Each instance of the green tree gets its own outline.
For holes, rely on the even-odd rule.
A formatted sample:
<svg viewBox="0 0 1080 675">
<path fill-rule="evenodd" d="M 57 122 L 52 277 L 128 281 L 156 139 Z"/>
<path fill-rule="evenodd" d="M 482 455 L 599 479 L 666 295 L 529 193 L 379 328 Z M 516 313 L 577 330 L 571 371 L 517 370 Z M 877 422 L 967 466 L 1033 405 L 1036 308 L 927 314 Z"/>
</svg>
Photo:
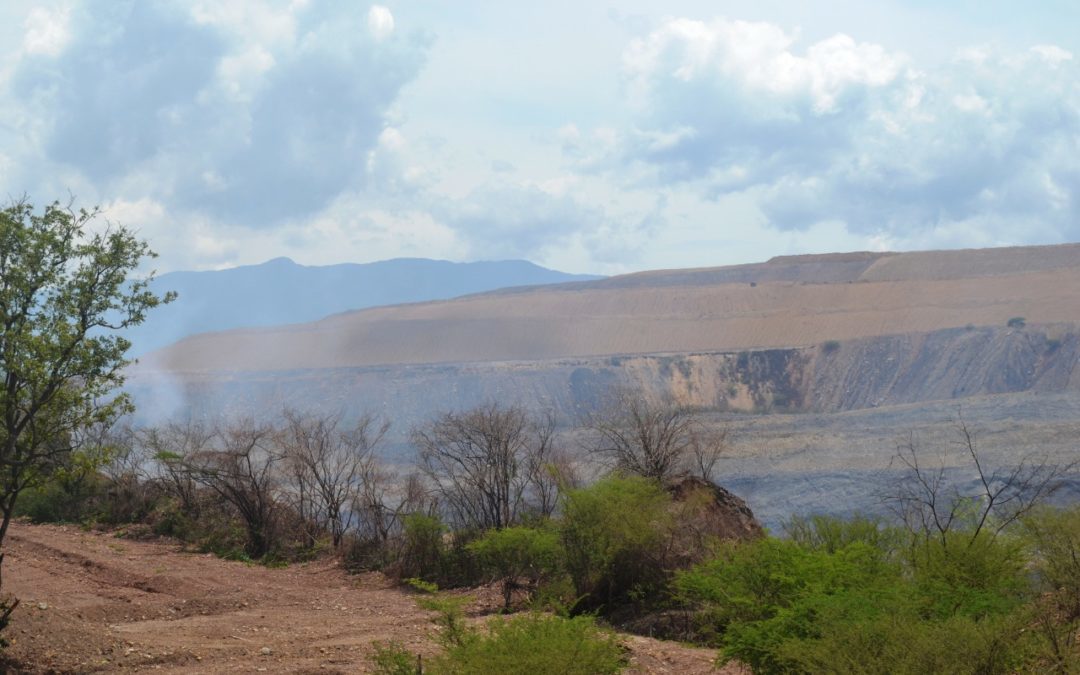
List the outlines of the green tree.
<svg viewBox="0 0 1080 675">
<path fill-rule="evenodd" d="M 110 224 L 91 232 L 101 212 L 97 209 L 75 211 L 56 202 L 37 212 L 25 199 L 0 210 L 0 415 L 0 566 L 3 560 L 3 542 L 20 492 L 45 483 L 76 453 L 84 430 L 95 425 L 107 425 L 133 408 L 129 398 L 116 390 L 123 382 L 124 354 L 131 344 L 117 332 L 143 322 L 148 310 L 175 297 L 172 293 L 160 298 L 148 289 L 152 274 L 142 279 L 130 278 L 142 263 L 156 255 L 127 228 Z M 5 627 L 18 601 L 7 597 L 0 601 L 0 631 Z"/>
<path fill-rule="evenodd" d="M 610 476 L 586 488 L 569 491 L 565 494 L 560 532 L 565 554 L 565 564 L 579 598 L 573 610 L 593 609 L 614 602 L 621 602 L 631 595 L 642 597 L 655 596 L 666 583 L 669 575 L 664 558 L 674 523 L 671 508 L 671 497 L 654 481 L 636 476 L 628 477 Z"/>
<path fill-rule="evenodd" d="M 532 597 L 542 580 L 556 574 L 561 568 L 562 554 L 558 531 L 550 527 L 538 528 L 518 526 L 486 532 L 480 539 L 469 544 L 467 548 L 477 555 L 486 570 L 502 581 L 505 612 L 510 610 L 514 589 L 526 589 Z"/>
</svg>

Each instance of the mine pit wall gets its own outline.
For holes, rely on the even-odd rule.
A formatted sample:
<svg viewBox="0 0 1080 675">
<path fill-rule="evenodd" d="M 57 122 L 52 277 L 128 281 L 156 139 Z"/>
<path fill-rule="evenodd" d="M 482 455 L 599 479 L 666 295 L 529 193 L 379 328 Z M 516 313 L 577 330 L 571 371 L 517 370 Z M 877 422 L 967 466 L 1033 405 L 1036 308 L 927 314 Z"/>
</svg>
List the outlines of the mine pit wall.
<svg viewBox="0 0 1080 675">
<path fill-rule="evenodd" d="M 1080 350 L 1076 325 L 1053 325 L 1018 329 L 1002 328 L 949 329 L 931 333 L 863 339 L 842 344 L 834 350 L 815 349 L 806 380 L 807 409 L 829 412 L 924 401 L 957 399 L 971 396 L 1029 391 L 1050 393 L 1080 388 L 1080 371 L 1076 368 Z"/>
<path fill-rule="evenodd" d="M 571 373 L 570 386 L 575 405 L 589 405 L 605 384 L 639 385 L 657 396 L 668 393 L 683 404 L 745 412 L 835 412 L 888 405 L 1022 391 L 1057 392 L 1080 388 L 1080 341 L 1075 325 L 1053 325 L 1019 329 L 993 328 L 950 329 L 931 333 L 877 337 L 798 348 L 687 355 L 615 357 L 603 365 L 583 366 Z"/>
<path fill-rule="evenodd" d="M 637 355 L 514 362 L 345 368 L 263 373 L 213 373 L 168 378 L 168 396 L 162 396 L 164 378 L 142 375 L 129 379 L 129 390 L 135 395 L 142 422 L 155 423 L 167 417 L 218 419 L 233 416 L 276 416 L 283 407 L 344 413 L 347 418 L 365 411 L 378 412 L 393 422 L 400 434 L 442 412 L 497 401 L 555 410 L 564 424 L 572 424 L 583 412 L 600 406 L 612 386 L 632 387 L 655 399 L 670 396 L 682 404 L 735 412 L 832 412 L 990 394 L 1029 391 L 1049 393 L 1080 389 L 1080 331 L 1075 324 L 1020 327 L 970 328 L 825 343 L 807 347 L 714 353 Z"/>
</svg>

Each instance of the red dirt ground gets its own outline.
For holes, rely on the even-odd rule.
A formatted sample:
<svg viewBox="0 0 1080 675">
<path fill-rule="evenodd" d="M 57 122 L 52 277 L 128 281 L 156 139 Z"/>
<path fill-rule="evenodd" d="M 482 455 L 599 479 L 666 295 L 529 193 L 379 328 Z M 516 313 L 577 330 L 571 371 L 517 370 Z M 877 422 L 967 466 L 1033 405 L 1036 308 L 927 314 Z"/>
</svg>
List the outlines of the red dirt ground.
<svg viewBox="0 0 1080 675">
<path fill-rule="evenodd" d="M 30 673 L 134 672 L 139 671 L 209 673 L 256 672 L 287 673 L 351 673 L 369 670 L 373 641 L 397 640 L 415 652 L 427 655 L 436 653 L 429 613 L 417 607 L 413 595 L 376 574 L 349 576 L 331 559 L 273 569 L 222 560 L 206 554 L 188 553 L 172 540 L 134 541 L 109 533 L 89 532 L 73 527 L 13 524 L 5 541 L 4 589 L 22 599 L 6 634 L 11 643 L 8 653 Z M 631 673 L 711 673 L 716 652 L 635 636 L 622 636 L 631 657 Z M 498 604 L 497 593 L 481 588 L 469 614 L 480 618 Z M 743 672 L 730 666 L 722 671 L 731 674 Z"/>
</svg>

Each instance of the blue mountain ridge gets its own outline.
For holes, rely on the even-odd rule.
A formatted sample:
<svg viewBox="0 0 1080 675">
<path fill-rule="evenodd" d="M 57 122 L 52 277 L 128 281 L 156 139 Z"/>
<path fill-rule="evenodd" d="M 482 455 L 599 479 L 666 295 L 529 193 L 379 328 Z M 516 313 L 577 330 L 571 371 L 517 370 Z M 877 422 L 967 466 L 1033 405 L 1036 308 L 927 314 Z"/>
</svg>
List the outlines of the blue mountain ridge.
<svg viewBox="0 0 1080 675">
<path fill-rule="evenodd" d="M 304 266 L 282 256 L 261 264 L 211 271 L 166 273 L 154 279 L 150 288 L 159 295 L 171 290 L 179 293 L 176 301 L 151 311 L 145 323 L 124 333 L 133 345 L 128 355 L 135 356 L 156 350 L 193 334 L 247 327 L 262 327 L 311 321 L 340 312 L 378 306 L 445 299 L 509 287 L 601 279 L 595 275 L 577 275 L 551 270 L 523 260 L 491 261 L 461 263 L 417 258 L 404 258 L 361 264 L 349 263 L 324 266 Z"/>
</svg>

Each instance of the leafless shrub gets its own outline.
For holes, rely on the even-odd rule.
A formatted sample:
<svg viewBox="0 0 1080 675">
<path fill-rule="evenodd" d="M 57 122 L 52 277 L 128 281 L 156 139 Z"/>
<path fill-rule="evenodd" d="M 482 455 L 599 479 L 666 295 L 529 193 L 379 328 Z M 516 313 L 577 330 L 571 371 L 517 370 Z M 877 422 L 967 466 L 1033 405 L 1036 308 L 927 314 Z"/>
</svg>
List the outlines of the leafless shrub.
<svg viewBox="0 0 1080 675">
<path fill-rule="evenodd" d="M 526 478 L 529 485 L 527 497 L 531 509 L 537 514 L 543 517 L 551 517 L 558 505 L 559 497 L 563 488 L 576 486 L 580 481 L 571 458 L 557 442 L 557 421 L 554 413 L 549 411 L 534 418 L 531 423 L 533 440 L 531 448 L 525 455 L 525 464 Z"/>
<path fill-rule="evenodd" d="M 170 423 L 162 427 L 142 429 L 138 433 L 138 437 L 147 454 L 156 464 L 156 481 L 164 492 L 176 499 L 182 513 L 192 518 L 199 518 L 202 503 L 198 495 L 199 487 L 187 465 L 188 458 L 198 456 L 212 449 L 216 441 L 217 431 L 200 423 L 188 421 L 187 423 Z"/>
<path fill-rule="evenodd" d="M 956 423 L 957 438 L 934 457 L 918 443 L 914 433 L 910 433 L 907 442 L 899 446 L 894 461 L 907 474 L 883 500 L 910 532 L 926 540 L 934 539 L 947 548 L 950 534 L 962 531 L 969 546 L 981 536 L 988 535 L 992 538 L 1025 515 L 1060 486 L 1062 477 L 1074 469 L 1076 463 L 1052 464 L 1047 458 L 1023 457 L 1015 465 L 990 468 L 980 455 L 976 432 L 959 416 Z M 975 473 L 974 489 L 963 490 L 949 467 L 949 454 L 956 455 Z"/>
<path fill-rule="evenodd" d="M 667 400 L 656 403 L 650 402 L 642 393 L 628 389 L 615 389 L 607 402 L 599 411 L 586 416 L 585 425 L 592 433 L 588 450 L 615 470 L 665 482 L 683 475 L 696 474 L 706 480 L 712 480 L 716 464 L 726 448 L 726 430 L 714 431 L 705 425 L 698 411 Z"/>
<path fill-rule="evenodd" d="M 365 472 L 353 504 L 356 518 L 351 547 L 346 552 L 346 563 L 352 567 L 362 569 L 378 569 L 388 570 L 402 557 L 404 542 L 403 534 L 405 518 L 411 514 L 433 515 L 437 509 L 437 504 L 421 475 L 414 472 L 403 476 L 393 468 L 376 459 L 365 465 Z"/>
<path fill-rule="evenodd" d="M 105 492 L 101 516 L 112 523 L 131 523 L 143 520 L 152 510 L 161 493 L 157 485 L 150 479 L 148 458 L 146 448 L 139 441 L 138 433 L 129 425 L 121 424 L 113 427 L 97 441 L 103 449 L 104 459 L 99 470 L 105 479 Z"/>
<path fill-rule="evenodd" d="M 428 426 L 414 431 L 413 442 L 418 451 L 418 465 L 451 517 L 459 525 L 479 529 L 500 529 L 517 523 L 530 512 L 550 513 L 554 507 L 558 488 L 557 477 L 549 470 L 557 456 L 554 443 L 554 420 L 550 415 L 539 420 L 532 419 L 522 407 L 491 404 L 460 413 L 446 413 Z"/>
<path fill-rule="evenodd" d="M 316 528 L 329 533 L 334 547 L 339 546 L 354 517 L 353 505 L 366 483 L 375 490 L 374 483 L 382 479 L 375 465 L 374 450 L 389 428 L 389 423 L 381 422 L 371 415 L 365 415 L 351 428 L 342 430 L 340 416 L 302 414 L 295 411 L 284 411 L 285 425 L 279 436 L 291 485 L 293 501 L 301 522 L 314 524 Z M 315 542 L 314 532 L 309 532 L 310 544 Z"/>
<path fill-rule="evenodd" d="M 248 421 L 234 423 L 218 430 L 216 446 L 188 454 L 183 461 L 183 468 L 194 481 L 210 490 L 234 507 L 244 524 L 247 535 L 246 551 L 253 558 L 262 557 L 271 551 L 277 542 L 276 533 L 279 512 L 277 467 L 283 457 L 273 441 L 273 428 Z"/>
<path fill-rule="evenodd" d="M 714 482 L 716 466 L 719 461 L 728 451 L 728 428 L 713 429 L 699 423 L 691 432 L 688 461 L 690 466 L 690 473 L 706 481 Z"/>
</svg>

